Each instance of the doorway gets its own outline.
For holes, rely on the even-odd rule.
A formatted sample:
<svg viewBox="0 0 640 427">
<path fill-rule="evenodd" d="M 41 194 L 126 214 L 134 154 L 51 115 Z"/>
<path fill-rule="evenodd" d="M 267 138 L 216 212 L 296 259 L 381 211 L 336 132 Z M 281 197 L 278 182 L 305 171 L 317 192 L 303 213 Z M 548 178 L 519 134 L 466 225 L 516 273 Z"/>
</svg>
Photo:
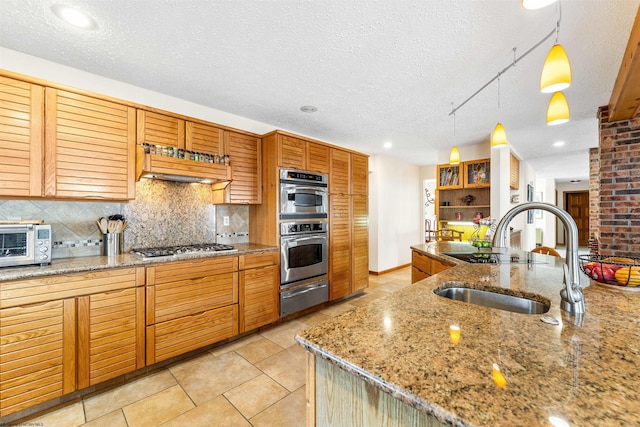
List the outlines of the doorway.
<svg viewBox="0 0 640 427">
<path fill-rule="evenodd" d="M 587 246 L 589 237 L 589 191 L 577 191 L 575 192 L 565 192 L 565 199 L 564 201 L 565 209 L 573 218 L 576 223 L 578 230 L 578 242 L 579 246 Z"/>
</svg>

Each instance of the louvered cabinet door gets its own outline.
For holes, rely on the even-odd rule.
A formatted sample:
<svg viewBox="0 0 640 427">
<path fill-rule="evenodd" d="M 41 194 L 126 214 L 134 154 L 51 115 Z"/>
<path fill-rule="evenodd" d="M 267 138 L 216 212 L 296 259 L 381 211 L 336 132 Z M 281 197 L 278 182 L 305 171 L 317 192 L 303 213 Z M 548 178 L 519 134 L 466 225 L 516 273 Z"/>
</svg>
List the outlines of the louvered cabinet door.
<svg viewBox="0 0 640 427">
<path fill-rule="evenodd" d="M 368 200 L 367 196 L 351 195 L 352 219 L 352 250 L 353 252 L 352 285 L 351 293 L 368 288 L 368 278 L 369 274 L 368 267 Z"/>
<path fill-rule="evenodd" d="M 225 134 L 225 154 L 229 154 L 231 159 L 232 181 L 228 187 L 228 203 L 249 204 L 258 204 L 262 203 L 262 162 L 261 143 L 260 138 L 235 132 L 226 131 Z"/>
<path fill-rule="evenodd" d="M 45 197 L 109 200 L 133 199 L 135 195 L 134 175 L 135 171 L 135 149 L 136 121 L 134 108 L 108 101 L 47 87 L 45 114 L 46 127 L 45 136 Z"/>
<path fill-rule="evenodd" d="M 303 170 L 306 168 L 305 160 L 306 154 L 306 141 L 301 139 L 292 137 L 285 135 L 278 135 L 279 139 L 278 150 L 279 167 Z"/>
<path fill-rule="evenodd" d="M 240 333 L 252 330 L 276 321 L 279 316 L 279 297 L 278 266 L 269 266 L 260 268 L 252 269 L 240 272 L 240 290 L 242 298 L 240 300 Z"/>
<path fill-rule="evenodd" d="M 75 390 L 76 320 L 76 299 L 66 299 L 44 303 L 0 309 L 0 417 L 53 399 Z"/>
<path fill-rule="evenodd" d="M 331 151 L 330 172 L 329 181 L 329 192 L 332 194 L 341 194 L 345 195 L 349 194 L 350 189 L 349 181 L 350 183 L 350 152 L 332 148 Z"/>
<path fill-rule="evenodd" d="M 222 154 L 223 136 L 223 130 L 214 126 L 201 123 L 187 121 L 185 126 L 186 130 L 185 141 L 185 149 L 201 153 L 214 154 Z"/>
<path fill-rule="evenodd" d="M 171 146 L 175 148 L 185 148 L 185 120 L 171 116 L 139 109 L 137 112 L 137 143 L 141 144 L 145 143 L 163 146 Z"/>
<path fill-rule="evenodd" d="M 43 120 L 44 114 L 44 87 L 4 77 L 0 78 L 0 196 L 42 196 L 42 170 L 44 126 Z"/>
<path fill-rule="evenodd" d="M 329 269 L 330 299 L 335 300 L 349 295 L 351 290 L 351 242 L 349 195 L 337 195 L 331 194 L 330 198 L 329 256 Z"/>
<path fill-rule="evenodd" d="M 144 367 L 145 298 L 144 287 L 133 288 L 81 297 L 78 300 L 78 388 L 88 387 L 135 370 Z"/>
<path fill-rule="evenodd" d="M 350 194 L 357 195 L 368 195 L 368 158 L 366 155 L 362 155 L 351 153 L 351 185 Z"/>
<path fill-rule="evenodd" d="M 329 174 L 330 154 L 330 147 L 325 145 L 308 141 L 306 149 L 306 169 L 310 171 L 326 174 Z"/>
</svg>

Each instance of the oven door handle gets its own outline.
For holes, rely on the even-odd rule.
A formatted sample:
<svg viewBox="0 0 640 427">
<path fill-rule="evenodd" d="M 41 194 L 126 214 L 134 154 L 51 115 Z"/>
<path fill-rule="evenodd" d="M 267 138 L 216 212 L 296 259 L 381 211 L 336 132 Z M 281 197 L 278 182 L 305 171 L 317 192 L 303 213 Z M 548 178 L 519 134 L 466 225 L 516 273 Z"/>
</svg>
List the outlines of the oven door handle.
<svg viewBox="0 0 640 427">
<path fill-rule="evenodd" d="M 285 295 L 282 296 L 283 299 L 288 299 L 314 290 L 328 286 L 326 283 L 322 283 L 324 284 L 320 284 L 303 288 L 303 289 L 295 291 L 291 291 Z"/>
<path fill-rule="evenodd" d="M 282 237 L 282 240 L 287 243 L 292 241 L 299 242 L 303 242 L 311 240 L 319 240 L 326 241 L 326 235 L 322 236 L 318 236 L 300 237 L 300 235 L 292 235 L 294 236 L 290 236 Z"/>
<path fill-rule="evenodd" d="M 300 190 L 305 190 L 312 191 L 317 193 L 326 194 L 327 190 L 326 188 L 320 187 L 299 186 L 293 185 L 289 185 L 285 186 L 286 191 L 287 190 L 294 190 L 288 192 L 296 193 Z"/>
</svg>

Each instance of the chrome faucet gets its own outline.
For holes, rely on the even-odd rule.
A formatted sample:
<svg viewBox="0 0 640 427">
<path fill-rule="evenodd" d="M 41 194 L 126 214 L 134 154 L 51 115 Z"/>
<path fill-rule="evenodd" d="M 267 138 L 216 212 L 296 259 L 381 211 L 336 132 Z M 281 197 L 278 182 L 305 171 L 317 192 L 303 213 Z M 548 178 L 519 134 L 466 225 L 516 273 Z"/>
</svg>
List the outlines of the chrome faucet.
<svg viewBox="0 0 640 427">
<path fill-rule="evenodd" d="M 578 257 L 578 231 L 576 223 L 568 213 L 554 205 L 548 203 L 534 202 L 528 202 L 516 206 L 507 212 L 499 222 L 496 229 L 493 241 L 493 246 L 499 248 L 507 248 L 507 226 L 516 215 L 522 212 L 530 210 L 544 210 L 554 214 L 560 219 L 567 231 L 566 263 L 563 267 L 564 279 L 563 288 L 560 293 L 561 297 L 561 309 L 571 313 L 581 314 L 585 312 L 584 298 L 580 284 Z"/>
</svg>

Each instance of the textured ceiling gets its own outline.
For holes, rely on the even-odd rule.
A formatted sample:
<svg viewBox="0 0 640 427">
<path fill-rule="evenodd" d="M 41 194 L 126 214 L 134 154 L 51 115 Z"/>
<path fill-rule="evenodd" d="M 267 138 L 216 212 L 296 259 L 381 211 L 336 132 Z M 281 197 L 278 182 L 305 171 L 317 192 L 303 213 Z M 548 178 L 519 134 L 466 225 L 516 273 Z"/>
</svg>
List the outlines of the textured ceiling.
<svg viewBox="0 0 640 427">
<path fill-rule="evenodd" d="M 505 125 L 510 144 L 545 178 L 588 178 L 588 148 L 598 146 L 596 109 L 608 102 L 640 0 L 563 0 L 559 41 L 568 53 L 573 68 L 573 83 L 565 92 L 573 116 L 568 124 L 550 127 L 544 122 L 549 95 L 539 93 L 539 76 L 544 59 L 554 40 L 554 36 L 500 78 L 500 109 L 497 83 L 492 84 L 457 112 L 455 138 L 451 103 L 459 104 L 513 61 L 513 47 L 519 56 L 555 28 L 556 6 L 533 11 L 522 10 L 519 0 L 399 0 L 395 1 L 333 0 L 222 0 L 64 0 L 90 13 L 98 23 L 97 31 L 77 30 L 58 20 L 50 11 L 51 0 L 0 0 L 0 46 L 269 124 L 284 129 L 371 154 L 382 153 L 421 165 L 447 161 L 437 157 L 438 151 L 446 151 L 456 142 L 464 158 L 464 145 L 485 142 L 498 119 Z M 319 110 L 311 115 L 299 111 L 302 105 L 315 105 Z M 567 143 L 562 149 L 550 146 L 559 139 Z M 387 151 L 382 145 L 389 140 L 394 147 Z"/>
</svg>

